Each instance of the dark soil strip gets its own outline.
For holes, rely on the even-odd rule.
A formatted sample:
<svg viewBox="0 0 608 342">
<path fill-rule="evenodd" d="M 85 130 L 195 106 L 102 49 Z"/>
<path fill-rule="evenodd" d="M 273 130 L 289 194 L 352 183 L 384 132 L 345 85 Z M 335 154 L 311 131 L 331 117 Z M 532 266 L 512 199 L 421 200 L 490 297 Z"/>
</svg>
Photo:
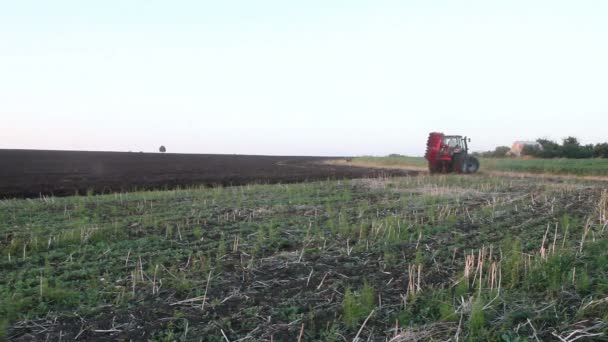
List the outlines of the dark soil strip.
<svg viewBox="0 0 608 342">
<path fill-rule="evenodd" d="M 77 194 L 159 189 L 171 189 L 190 186 L 219 186 L 240 185 L 252 183 L 289 183 L 318 180 L 413 175 L 415 171 L 396 170 L 337 165 L 329 165 L 323 162 L 336 157 L 255 156 L 250 155 L 172 154 L 117 152 L 56 151 L 32 150 L 0 150 L 0 198 L 12 198 L 37 197 L 43 195 L 66 196 Z"/>
</svg>

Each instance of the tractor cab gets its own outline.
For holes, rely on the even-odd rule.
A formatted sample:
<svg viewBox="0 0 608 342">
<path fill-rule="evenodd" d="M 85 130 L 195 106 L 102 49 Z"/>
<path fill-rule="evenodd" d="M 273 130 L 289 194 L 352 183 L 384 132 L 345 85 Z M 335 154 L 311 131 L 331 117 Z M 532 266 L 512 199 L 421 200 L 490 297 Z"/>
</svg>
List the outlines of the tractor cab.
<svg viewBox="0 0 608 342">
<path fill-rule="evenodd" d="M 467 141 L 467 137 L 463 137 L 460 135 L 447 135 L 443 137 L 443 144 L 451 149 L 456 150 L 464 151 L 468 151 Z"/>
<path fill-rule="evenodd" d="M 439 159 L 446 161 L 451 161 L 456 154 L 461 154 L 465 155 L 468 151 L 467 138 L 457 135 L 444 135 L 441 141 L 441 147 L 439 155 Z"/>
</svg>

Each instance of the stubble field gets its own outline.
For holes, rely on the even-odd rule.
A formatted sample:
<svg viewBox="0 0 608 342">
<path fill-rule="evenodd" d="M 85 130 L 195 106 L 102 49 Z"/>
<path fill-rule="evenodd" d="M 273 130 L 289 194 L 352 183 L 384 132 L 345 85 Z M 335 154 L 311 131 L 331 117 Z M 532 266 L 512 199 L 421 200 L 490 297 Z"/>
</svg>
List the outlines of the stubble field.
<svg viewBox="0 0 608 342">
<path fill-rule="evenodd" d="M 500 341 L 605 339 L 608 331 L 608 186 L 603 182 L 506 177 L 449 175 L 324 181 L 293 184 L 257 185 L 124 193 L 95 196 L 51 197 L 0 201 L 0 315 L 6 336 L 12 340 L 111 340 L 122 339 L 166 341 L 338 341 L 495 340 Z"/>
</svg>

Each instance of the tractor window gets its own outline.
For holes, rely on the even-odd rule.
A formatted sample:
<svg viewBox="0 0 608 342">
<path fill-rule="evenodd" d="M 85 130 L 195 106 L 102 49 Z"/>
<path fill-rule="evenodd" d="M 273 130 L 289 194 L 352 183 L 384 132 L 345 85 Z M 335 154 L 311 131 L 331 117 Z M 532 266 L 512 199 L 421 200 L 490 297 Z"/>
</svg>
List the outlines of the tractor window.
<svg viewBox="0 0 608 342">
<path fill-rule="evenodd" d="M 462 149 L 460 138 L 456 137 L 445 137 L 444 140 L 444 144 L 450 147 L 451 148 L 457 147 L 461 147 Z"/>
</svg>

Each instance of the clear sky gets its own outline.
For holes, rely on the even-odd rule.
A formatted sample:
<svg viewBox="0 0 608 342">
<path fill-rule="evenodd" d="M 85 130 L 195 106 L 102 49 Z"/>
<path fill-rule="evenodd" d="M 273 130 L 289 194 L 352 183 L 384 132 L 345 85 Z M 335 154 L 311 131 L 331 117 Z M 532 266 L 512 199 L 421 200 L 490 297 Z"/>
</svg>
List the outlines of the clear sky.
<svg viewBox="0 0 608 342">
<path fill-rule="evenodd" d="M 146 0 L 62 1 L 0 0 L 0 148 L 73 149 L 78 150 L 155 151 L 163 143 L 169 152 L 306 155 L 423 154 L 427 134 L 432 130 L 471 136 L 473 150 L 486 150 L 518 140 L 545 137 L 557 140 L 572 134 L 586 144 L 608 140 L 608 0 L 414 1 L 360 1 L 352 0 L 262 1 L 162 1 Z"/>
</svg>

